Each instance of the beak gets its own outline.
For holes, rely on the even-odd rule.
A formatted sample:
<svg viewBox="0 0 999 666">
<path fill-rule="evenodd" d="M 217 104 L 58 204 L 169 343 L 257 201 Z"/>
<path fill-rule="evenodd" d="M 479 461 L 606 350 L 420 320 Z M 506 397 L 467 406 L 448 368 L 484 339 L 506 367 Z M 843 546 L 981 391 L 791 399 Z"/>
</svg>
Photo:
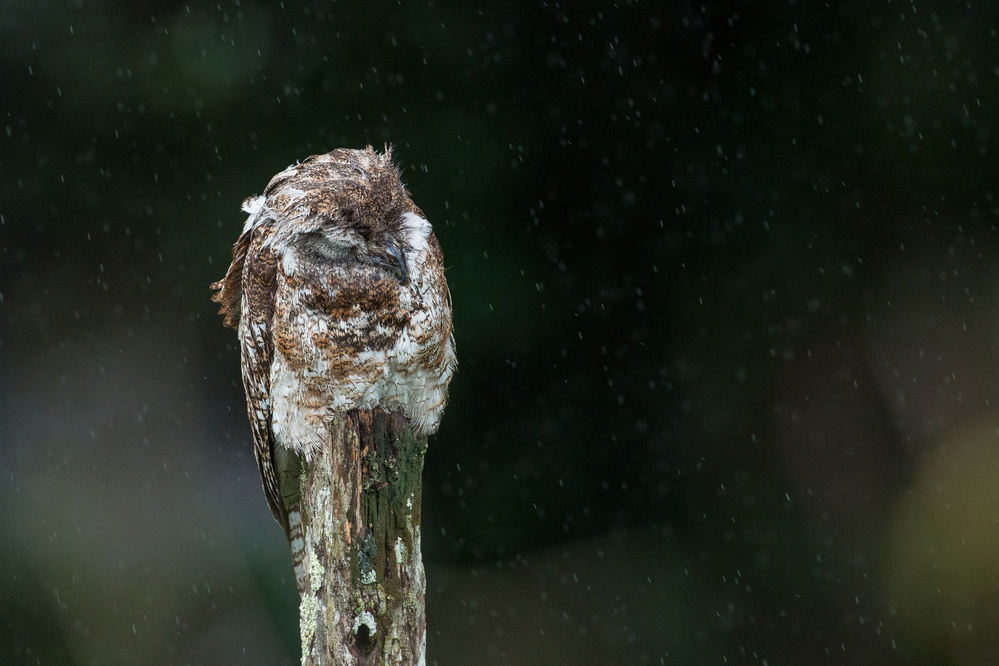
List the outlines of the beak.
<svg viewBox="0 0 999 666">
<path fill-rule="evenodd" d="M 400 284 L 406 284 L 408 276 L 405 253 L 396 241 L 389 241 L 383 253 L 380 253 L 377 258 L 377 263 L 396 278 Z"/>
</svg>

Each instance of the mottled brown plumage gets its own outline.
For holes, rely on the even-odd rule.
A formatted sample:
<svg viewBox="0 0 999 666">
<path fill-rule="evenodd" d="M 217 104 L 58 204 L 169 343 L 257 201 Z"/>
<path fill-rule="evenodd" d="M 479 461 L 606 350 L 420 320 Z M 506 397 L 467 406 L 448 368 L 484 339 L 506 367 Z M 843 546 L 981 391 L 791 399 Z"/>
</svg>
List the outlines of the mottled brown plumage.
<svg viewBox="0 0 999 666">
<path fill-rule="evenodd" d="M 369 147 L 364 150 L 339 149 L 325 155 L 314 156 L 274 176 L 262 196 L 248 199 L 242 208 L 251 215 L 233 249 L 233 261 L 224 279 L 213 285 L 225 324 L 238 329 L 242 355 L 242 372 L 256 456 L 269 506 L 290 539 L 301 587 L 301 525 L 296 491 L 300 456 L 308 459 L 321 451 L 332 416 L 377 409 L 403 415 L 418 437 L 435 432 L 447 399 L 447 389 L 455 368 L 450 299 L 444 275 L 441 249 L 421 210 L 412 202 L 387 151 L 381 155 Z"/>
</svg>

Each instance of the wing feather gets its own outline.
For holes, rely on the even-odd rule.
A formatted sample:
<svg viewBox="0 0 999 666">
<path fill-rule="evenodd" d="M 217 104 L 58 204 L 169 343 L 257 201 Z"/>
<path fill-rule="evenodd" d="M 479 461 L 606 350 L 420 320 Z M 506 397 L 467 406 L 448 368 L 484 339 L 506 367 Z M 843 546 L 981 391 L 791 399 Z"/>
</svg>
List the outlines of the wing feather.
<svg viewBox="0 0 999 666">
<path fill-rule="evenodd" d="M 242 314 L 239 325 L 241 343 L 243 384 L 247 397 L 248 412 L 254 444 L 254 454 L 258 465 L 267 502 L 274 517 L 288 533 L 288 522 L 279 491 L 275 462 L 275 444 L 271 425 L 273 408 L 270 391 L 270 373 L 274 352 L 272 332 L 276 286 L 276 258 L 270 249 L 265 246 L 269 228 L 262 226 L 247 231 L 245 235 L 253 235 L 247 244 L 245 267 L 242 276 Z"/>
</svg>

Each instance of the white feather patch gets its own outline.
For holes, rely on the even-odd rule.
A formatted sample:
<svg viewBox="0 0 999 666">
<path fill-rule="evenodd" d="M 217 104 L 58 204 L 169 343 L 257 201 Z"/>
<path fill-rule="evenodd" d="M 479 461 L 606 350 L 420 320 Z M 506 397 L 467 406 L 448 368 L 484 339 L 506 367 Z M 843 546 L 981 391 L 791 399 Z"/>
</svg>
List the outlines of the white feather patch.
<svg viewBox="0 0 999 666">
<path fill-rule="evenodd" d="M 432 228 L 428 220 L 412 212 L 407 212 L 402 215 L 407 242 L 409 246 L 415 250 L 420 251 L 425 251 L 428 247 L 426 241 L 432 231 Z"/>
<path fill-rule="evenodd" d="M 242 211 L 254 216 L 259 212 L 265 201 L 265 197 L 259 195 L 257 196 L 249 197 L 242 203 Z"/>
</svg>

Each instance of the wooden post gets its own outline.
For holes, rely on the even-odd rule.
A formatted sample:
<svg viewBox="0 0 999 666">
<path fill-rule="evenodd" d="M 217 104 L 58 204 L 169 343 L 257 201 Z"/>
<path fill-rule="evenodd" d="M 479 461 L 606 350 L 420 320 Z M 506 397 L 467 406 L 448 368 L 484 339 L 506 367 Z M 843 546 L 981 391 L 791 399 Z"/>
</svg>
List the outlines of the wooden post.
<svg viewBox="0 0 999 666">
<path fill-rule="evenodd" d="M 414 665 L 425 663 L 426 620 L 425 615 L 425 582 L 420 539 L 423 459 L 427 446 L 426 438 L 415 438 L 404 417 L 378 410 L 354 412 L 334 419 L 329 429 L 329 441 L 322 455 L 302 466 L 301 493 L 307 586 L 301 602 L 302 663 L 309 666 Z"/>
</svg>

